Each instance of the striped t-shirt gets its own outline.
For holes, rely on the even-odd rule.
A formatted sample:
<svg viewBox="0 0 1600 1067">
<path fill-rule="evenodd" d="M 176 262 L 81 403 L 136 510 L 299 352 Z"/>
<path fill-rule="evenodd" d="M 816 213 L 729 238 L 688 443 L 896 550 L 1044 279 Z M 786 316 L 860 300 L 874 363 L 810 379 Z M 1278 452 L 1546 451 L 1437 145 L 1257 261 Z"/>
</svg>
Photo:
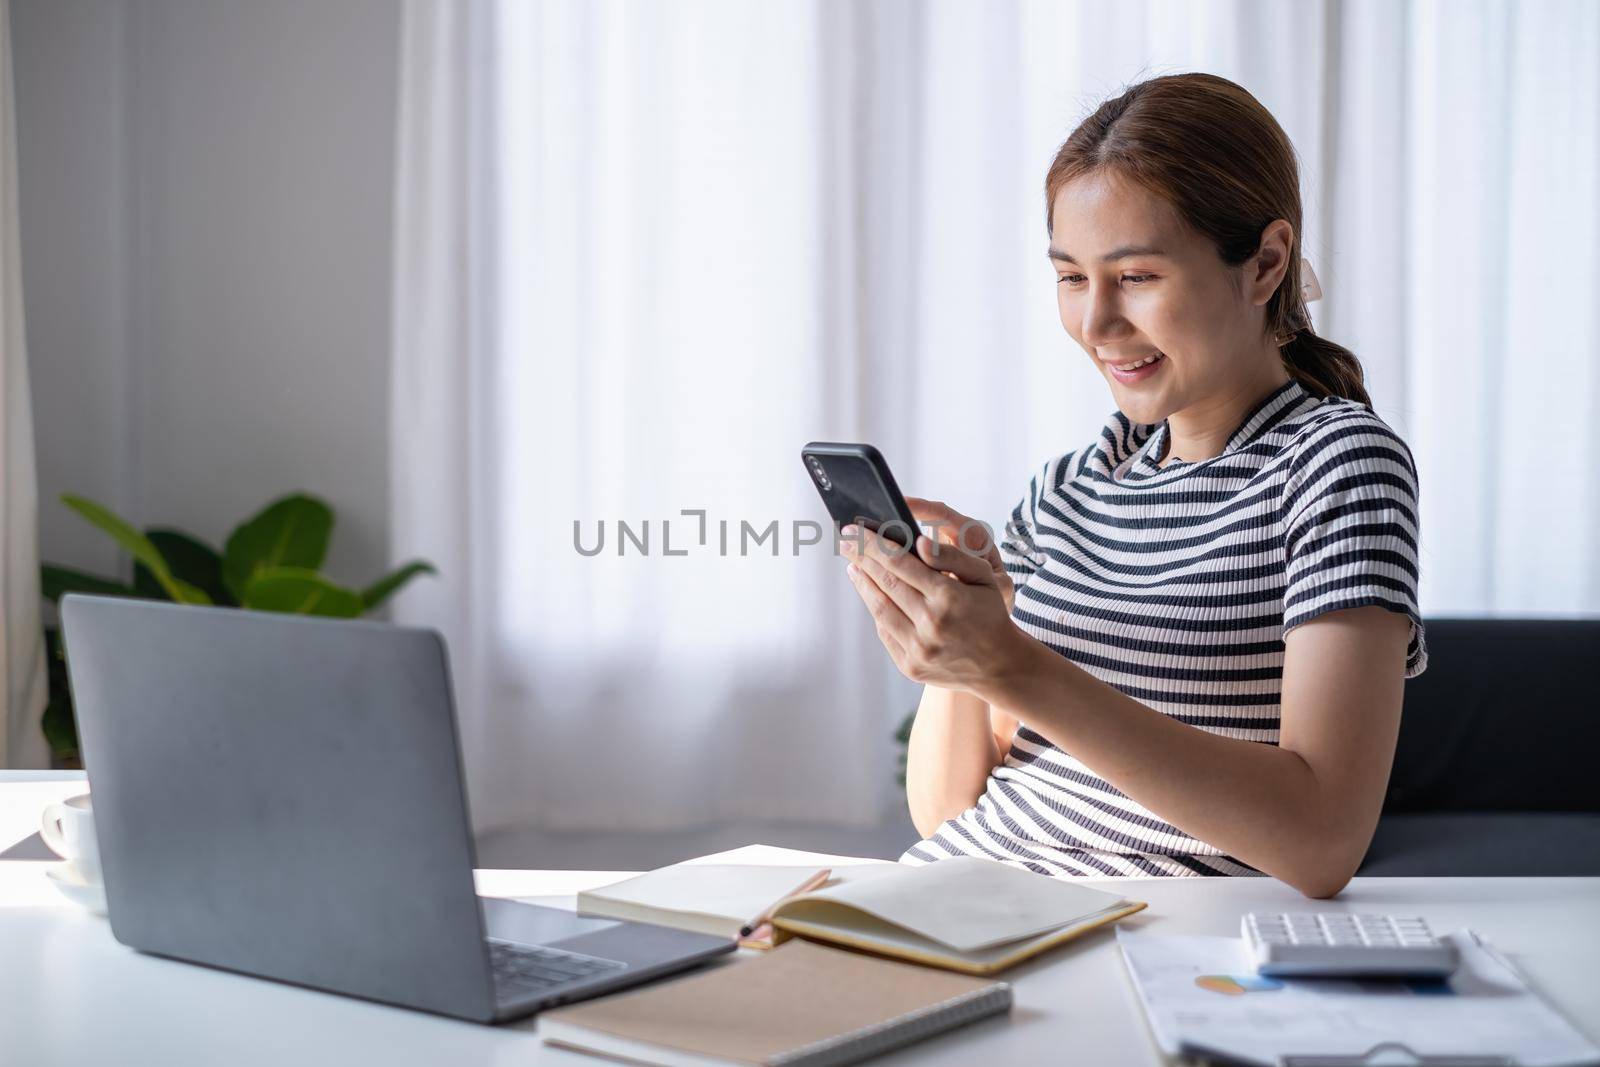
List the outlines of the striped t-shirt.
<svg viewBox="0 0 1600 1067">
<path fill-rule="evenodd" d="M 1417 603 L 1417 481 L 1410 450 L 1368 407 L 1345 399 L 1317 397 L 1291 379 L 1253 408 L 1216 458 L 1158 466 L 1168 444 L 1168 426 L 1136 424 L 1116 412 L 1092 445 L 1046 463 L 1015 510 L 999 547 L 1016 589 L 1013 618 L 1020 627 L 1092 675 L 1181 722 L 1225 737 L 1277 744 L 1285 632 L 1327 611 L 1374 604 L 1408 615 L 1412 623 L 1405 673 L 1408 679 L 1425 669 L 1426 649 Z M 980 856 L 1055 875 L 1195 875 L 1259 873 L 1144 808 L 1023 723 L 976 804 L 903 853 L 901 862 L 919 864 L 952 856 Z"/>
</svg>

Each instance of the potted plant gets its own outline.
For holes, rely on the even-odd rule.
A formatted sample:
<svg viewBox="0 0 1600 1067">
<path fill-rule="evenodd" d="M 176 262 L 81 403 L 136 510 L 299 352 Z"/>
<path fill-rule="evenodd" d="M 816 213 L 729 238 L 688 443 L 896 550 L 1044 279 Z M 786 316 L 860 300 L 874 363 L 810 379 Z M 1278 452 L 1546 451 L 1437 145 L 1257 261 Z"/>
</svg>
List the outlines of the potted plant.
<svg viewBox="0 0 1600 1067">
<path fill-rule="evenodd" d="M 41 592 L 53 608 L 65 593 L 77 592 L 256 610 L 351 618 L 372 612 L 419 573 L 438 573 L 429 562 L 412 560 L 360 590 L 341 585 L 320 573 L 334 526 L 334 512 L 325 502 L 308 494 L 298 493 L 279 498 L 233 529 L 220 551 L 178 528 L 149 528 L 142 532 L 100 504 L 66 493 L 61 502 L 107 533 L 134 559 L 131 584 L 44 562 L 41 569 Z M 46 623 L 45 638 L 49 670 L 48 701 L 42 724 L 58 767 L 79 764 L 78 743 L 58 623 Z"/>
</svg>

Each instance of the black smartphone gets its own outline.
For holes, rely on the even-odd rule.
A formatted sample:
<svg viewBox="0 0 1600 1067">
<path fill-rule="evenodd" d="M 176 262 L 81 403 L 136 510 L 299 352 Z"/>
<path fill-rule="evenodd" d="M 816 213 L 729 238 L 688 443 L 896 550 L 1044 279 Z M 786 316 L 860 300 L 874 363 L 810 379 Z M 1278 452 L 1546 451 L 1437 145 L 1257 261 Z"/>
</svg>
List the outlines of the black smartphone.
<svg viewBox="0 0 1600 1067">
<path fill-rule="evenodd" d="M 837 527 L 853 524 L 872 530 L 906 548 L 912 547 L 919 527 L 881 453 L 873 445 L 861 443 L 811 442 L 804 446 L 801 453 L 808 472 Z"/>
</svg>

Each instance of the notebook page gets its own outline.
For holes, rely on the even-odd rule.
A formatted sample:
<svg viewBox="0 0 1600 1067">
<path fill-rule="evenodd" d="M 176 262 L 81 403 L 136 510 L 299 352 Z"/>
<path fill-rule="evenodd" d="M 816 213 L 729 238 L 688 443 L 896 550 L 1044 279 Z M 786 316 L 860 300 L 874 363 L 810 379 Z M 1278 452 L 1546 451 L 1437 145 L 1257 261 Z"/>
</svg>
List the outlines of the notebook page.
<svg viewBox="0 0 1600 1067">
<path fill-rule="evenodd" d="M 765 866 L 676 864 L 585 893 L 580 899 L 580 915 L 584 898 L 627 902 L 655 909 L 720 917 L 745 923 L 755 918 L 777 901 L 793 892 L 823 868 L 792 866 Z"/>
<path fill-rule="evenodd" d="M 846 904 L 966 954 L 1067 926 L 1120 902 L 1122 897 L 1093 888 L 977 858 L 953 857 L 919 867 L 905 866 L 892 875 L 845 881 L 801 896 L 794 900 L 831 900 Z"/>
<path fill-rule="evenodd" d="M 807 900 L 785 915 L 795 932 L 829 941 L 837 939 L 843 943 L 896 955 L 919 962 L 958 960 L 979 967 L 995 966 L 1019 955 L 1026 955 L 1029 949 L 1049 943 L 1060 935 L 1061 928 L 969 951 L 957 952 L 944 945 L 856 909 L 833 903 Z M 1087 925 L 1118 909 L 1108 909 L 1083 920 Z"/>
</svg>

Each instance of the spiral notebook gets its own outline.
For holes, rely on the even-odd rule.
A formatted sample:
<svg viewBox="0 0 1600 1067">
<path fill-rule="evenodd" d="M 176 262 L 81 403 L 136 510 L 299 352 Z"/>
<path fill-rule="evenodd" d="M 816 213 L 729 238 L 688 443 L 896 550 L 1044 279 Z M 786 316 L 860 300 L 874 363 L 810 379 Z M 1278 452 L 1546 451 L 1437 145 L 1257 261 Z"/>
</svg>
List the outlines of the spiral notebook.
<svg viewBox="0 0 1600 1067">
<path fill-rule="evenodd" d="M 683 1067 L 703 1065 L 759 1065 L 763 1067 L 830 1067 L 853 1063 L 1010 1009 L 1011 985 L 871 956 L 794 939 L 763 955 L 733 961 L 647 987 L 546 1012 L 538 1017 L 538 1031 L 545 1043 L 639 1063 Z"/>
</svg>

